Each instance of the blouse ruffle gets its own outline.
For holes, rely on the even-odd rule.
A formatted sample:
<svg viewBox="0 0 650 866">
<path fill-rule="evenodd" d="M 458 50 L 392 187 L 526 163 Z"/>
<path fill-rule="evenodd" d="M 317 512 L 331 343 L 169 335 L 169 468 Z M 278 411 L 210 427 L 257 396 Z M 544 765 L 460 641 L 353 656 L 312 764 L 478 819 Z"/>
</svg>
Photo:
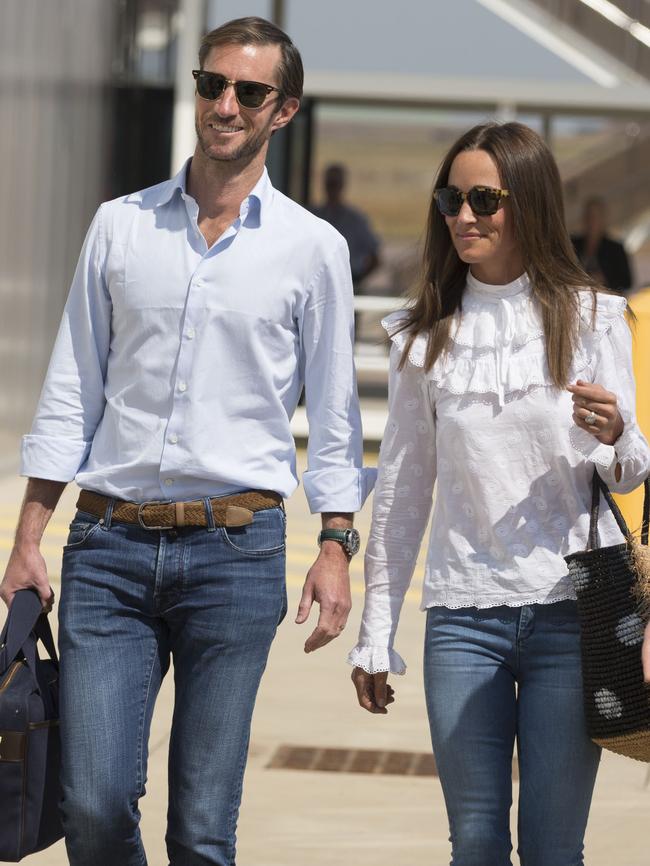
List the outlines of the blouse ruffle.
<svg viewBox="0 0 650 866">
<path fill-rule="evenodd" d="M 406 664 L 400 655 L 392 648 L 362 645 L 357 645 L 350 652 L 347 660 L 352 666 L 361 668 L 369 674 L 385 672 L 402 675 L 406 672 Z"/>
<path fill-rule="evenodd" d="M 524 393 L 534 387 L 552 387 L 546 355 L 542 318 L 531 292 L 528 278 L 520 278 L 521 288 L 516 294 L 488 295 L 468 288 L 463 298 L 462 316 L 457 314 L 451 328 L 449 349 L 440 355 L 424 378 L 458 397 L 465 394 L 496 394 L 501 404 L 511 395 Z M 571 382 L 584 375 L 592 365 L 600 342 L 617 318 L 624 316 L 626 307 L 625 298 L 599 293 L 596 297 L 596 316 L 593 315 L 594 298 L 590 291 L 580 291 L 579 295 L 580 311 L 580 326 L 579 339 L 569 377 Z M 400 352 L 404 351 L 409 332 L 400 329 L 405 321 L 406 311 L 398 311 L 383 319 L 381 323 Z M 424 368 L 428 337 L 420 333 L 413 342 L 408 355 L 410 363 L 417 367 Z"/>
</svg>

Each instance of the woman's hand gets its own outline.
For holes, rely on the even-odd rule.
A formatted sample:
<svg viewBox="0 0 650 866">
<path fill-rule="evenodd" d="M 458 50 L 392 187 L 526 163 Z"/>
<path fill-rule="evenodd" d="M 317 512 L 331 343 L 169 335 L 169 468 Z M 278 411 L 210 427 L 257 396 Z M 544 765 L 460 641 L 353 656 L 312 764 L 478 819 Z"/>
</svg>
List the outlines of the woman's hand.
<svg viewBox="0 0 650 866">
<path fill-rule="evenodd" d="M 608 445 L 613 445 L 624 430 L 624 422 L 618 410 L 616 395 L 596 383 L 588 383 L 578 379 L 575 385 L 567 385 L 567 390 L 572 393 L 574 406 L 573 417 L 575 424 L 593 435 L 602 443 Z"/>
<path fill-rule="evenodd" d="M 388 672 L 383 672 L 374 674 L 370 674 L 361 668 L 355 667 L 352 672 L 351 677 L 356 689 L 358 701 L 361 707 L 374 714 L 387 714 L 387 704 L 394 702 L 394 690 L 387 682 Z"/>
<path fill-rule="evenodd" d="M 646 683 L 650 684 L 650 622 L 648 622 L 645 629 L 643 645 L 642 646 L 642 656 L 644 679 Z"/>
</svg>

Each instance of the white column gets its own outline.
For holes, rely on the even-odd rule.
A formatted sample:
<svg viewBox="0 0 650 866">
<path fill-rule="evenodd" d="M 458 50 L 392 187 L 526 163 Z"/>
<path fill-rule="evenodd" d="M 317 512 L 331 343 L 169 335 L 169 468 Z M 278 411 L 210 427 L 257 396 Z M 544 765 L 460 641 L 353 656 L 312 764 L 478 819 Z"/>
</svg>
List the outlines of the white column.
<svg viewBox="0 0 650 866">
<path fill-rule="evenodd" d="M 503 101 L 496 106 L 495 114 L 495 118 L 498 122 L 503 123 L 510 122 L 516 120 L 517 114 L 517 107 L 515 103 L 507 101 Z"/>
<path fill-rule="evenodd" d="M 206 17 L 205 0 L 179 0 L 175 86 L 175 97 L 172 138 L 171 174 L 177 173 L 186 159 L 193 153 L 196 144 L 194 100 L 194 81 L 191 74 L 192 69 L 198 68 L 198 51 L 201 39 L 204 34 Z"/>
</svg>

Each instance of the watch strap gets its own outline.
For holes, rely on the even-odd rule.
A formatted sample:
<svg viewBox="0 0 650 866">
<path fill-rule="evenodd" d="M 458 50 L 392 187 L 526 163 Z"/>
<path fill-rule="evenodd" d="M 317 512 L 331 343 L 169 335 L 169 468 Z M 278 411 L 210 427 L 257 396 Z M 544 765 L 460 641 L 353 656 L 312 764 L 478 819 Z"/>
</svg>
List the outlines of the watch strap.
<svg viewBox="0 0 650 866">
<path fill-rule="evenodd" d="M 326 529 L 319 532 L 318 541 L 319 545 L 326 540 L 333 540 L 345 545 L 348 539 L 348 529 Z"/>
<path fill-rule="evenodd" d="M 337 541 L 343 548 L 349 557 L 353 556 L 360 550 L 360 537 L 358 531 L 354 528 L 349 528 L 345 529 L 326 529 L 321 531 L 318 537 L 318 544 L 321 545 L 322 541 L 329 540 Z"/>
</svg>

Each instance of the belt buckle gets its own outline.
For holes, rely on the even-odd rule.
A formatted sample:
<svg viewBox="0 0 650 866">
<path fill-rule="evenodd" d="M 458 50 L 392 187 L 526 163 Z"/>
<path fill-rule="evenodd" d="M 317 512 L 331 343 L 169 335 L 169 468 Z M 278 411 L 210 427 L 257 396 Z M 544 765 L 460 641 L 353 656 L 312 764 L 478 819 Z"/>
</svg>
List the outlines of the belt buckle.
<svg viewBox="0 0 650 866">
<path fill-rule="evenodd" d="M 172 500 L 163 501 L 155 500 L 150 500 L 139 504 L 137 515 L 139 525 L 146 530 L 171 530 L 175 528 L 175 524 L 167 526 L 163 525 L 149 525 L 144 522 L 143 517 L 143 509 L 150 505 L 168 505 L 172 504 Z"/>
</svg>

